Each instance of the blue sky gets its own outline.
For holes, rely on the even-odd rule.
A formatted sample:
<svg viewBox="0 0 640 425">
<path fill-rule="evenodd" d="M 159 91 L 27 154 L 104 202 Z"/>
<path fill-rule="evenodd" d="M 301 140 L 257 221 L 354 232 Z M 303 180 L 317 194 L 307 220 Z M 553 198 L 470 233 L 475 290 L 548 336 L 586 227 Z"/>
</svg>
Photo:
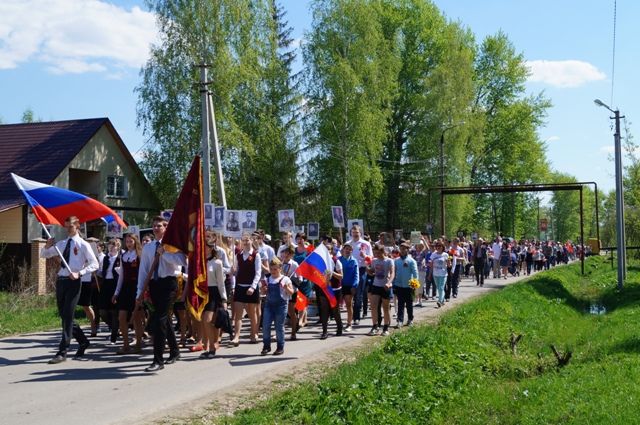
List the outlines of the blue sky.
<svg viewBox="0 0 640 425">
<path fill-rule="evenodd" d="M 640 115 L 638 81 L 633 75 L 639 64 L 636 42 L 640 39 L 637 22 L 640 17 L 640 2 L 625 0 L 617 1 L 617 37 L 614 87 L 612 95 L 613 1 L 546 0 L 533 2 L 510 0 L 437 0 L 436 4 L 449 19 L 461 22 L 475 33 L 478 40 L 502 30 L 531 65 L 532 76 L 527 86 L 530 93 L 544 92 L 553 103 L 546 124 L 539 132 L 541 140 L 546 140 L 548 157 L 556 170 L 574 175 L 581 181 L 596 181 L 601 189 L 608 191 L 614 188 L 612 153 L 613 149 L 613 133 L 608 111 L 594 106 L 593 99 L 598 98 L 613 107 L 618 107 L 631 123 Z M 146 12 L 143 0 L 1 0 L 0 5 L 0 117 L 4 123 L 19 122 L 24 111 L 29 107 L 42 120 L 59 120 L 108 116 L 131 151 L 135 154 L 145 141 L 142 131 L 136 127 L 135 111 L 137 98 L 133 90 L 140 82 L 139 71 L 147 56 L 149 43 L 155 40 L 157 35 L 152 14 Z M 310 28 L 309 0 L 282 1 L 294 30 L 294 38 L 304 41 L 304 32 Z"/>
</svg>

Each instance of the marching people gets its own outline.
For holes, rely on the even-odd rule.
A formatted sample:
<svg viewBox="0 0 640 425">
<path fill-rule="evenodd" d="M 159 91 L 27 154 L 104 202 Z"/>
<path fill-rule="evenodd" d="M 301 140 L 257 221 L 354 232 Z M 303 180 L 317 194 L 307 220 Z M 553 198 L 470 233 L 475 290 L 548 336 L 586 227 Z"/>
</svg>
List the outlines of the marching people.
<svg viewBox="0 0 640 425">
<path fill-rule="evenodd" d="M 409 254 L 410 245 L 404 241 L 399 248 L 399 257 L 394 260 L 394 268 L 395 272 L 393 282 L 393 290 L 397 305 L 397 319 L 396 328 L 402 327 L 404 322 L 404 311 L 406 308 L 407 314 L 407 326 L 412 326 L 414 317 L 413 314 L 413 294 L 414 290 L 408 282 L 412 279 L 418 279 L 418 271 L 417 262 Z"/>
<path fill-rule="evenodd" d="M 281 251 L 282 261 L 282 274 L 288 277 L 292 282 L 293 288 L 293 292 L 290 297 L 288 304 L 287 312 L 291 329 L 291 334 L 290 339 L 294 342 L 297 338 L 297 333 L 299 325 L 299 314 L 295 307 L 297 296 L 297 292 L 301 282 L 296 273 L 299 264 L 293 260 L 294 250 L 293 246 L 288 246 L 283 250 Z"/>
<path fill-rule="evenodd" d="M 291 279 L 287 276 L 282 274 L 282 263 L 275 255 L 269 263 L 269 269 L 270 275 L 265 282 L 261 285 L 261 290 L 265 296 L 265 306 L 263 320 L 263 348 L 260 355 L 267 355 L 271 350 L 271 324 L 274 323 L 276 335 L 276 349 L 272 355 L 280 355 L 284 353 L 285 337 L 285 330 L 284 325 L 289 299 L 294 291 Z"/>
<path fill-rule="evenodd" d="M 437 297 L 436 308 L 439 308 L 445 304 L 445 283 L 447 276 L 447 269 L 450 265 L 450 260 L 448 254 L 444 252 L 444 245 L 442 240 L 438 239 L 435 243 L 435 252 L 432 253 L 429 260 L 430 274 L 435 281 L 437 290 Z"/>
<path fill-rule="evenodd" d="M 460 240 L 456 237 L 451 241 L 451 245 L 449 248 L 448 253 L 451 260 L 451 269 L 445 289 L 445 298 L 447 302 L 452 297 L 457 299 L 460 277 L 465 256 L 464 250 L 459 246 Z"/>
<path fill-rule="evenodd" d="M 353 299 L 360 281 L 359 270 L 357 260 L 352 256 L 353 250 L 352 246 L 348 243 L 345 243 L 342 247 L 342 254 L 339 258 L 342 268 L 343 273 L 342 284 L 342 298 L 343 298 L 347 313 L 347 322 L 344 328 L 345 332 L 352 332 L 353 314 Z"/>
<path fill-rule="evenodd" d="M 333 254 L 333 243 L 330 237 L 325 237 L 324 244 L 331 255 L 334 263 L 333 271 L 329 271 L 325 277 L 325 283 L 333 292 L 336 299 L 336 307 L 331 307 L 330 302 L 325 293 L 318 285 L 314 285 L 315 292 L 319 307 L 320 323 L 322 327 L 322 331 L 320 339 L 328 339 L 328 325 L 329 317 L 332 316 L 336 322 L 337 326 L 336 336 L 341 336 L 343 329 L 339 307 L 341 300 L 341 291 L 342 265 Z"/>
<path fill-rule="evenodd" d="M 80 278 L 86 274 L 90 274 L 98 269 L 98 262 L 89 243 L 83 240 L 79 234 L 80 223 L 77 217 L 69 216 L 64 223 L 68 237 L 64 240 L 56 243 L 54 238 L 49 238 L 40 253 L 40 257 L 47 258 L 57 256 L 59 251 L 69 266 L 67 269 L 63 264 L 58 272 L 56 283 L 56 300 L 58 312 L 62 323 L 62 335 L 57 354 L 48 363 L 55 364 L 65 361 L 70 344 L 72 336 L 77 340 L 79 346 L 75 356 L 82 357 L 90 344 L 82 329 L 74 321 L 74 314 L 81 290 L 81 282 Z"/>
<path fill-rule="evenodd" d="M 367 259 L 373 256 L 371 243 L 362 239 L 361 229 L 359 225 L 354 225 L 351 229 L 351 238 L 347 243 L 353 248 L 353 254 L 358 264 L 360 281 L 356 289 L 355 297 L 353 301 L 354 305 L 354 319 L 353 324 L 357 326 L 362 318 L 366 317 L 368 300 L 367 293 Z M 379 245 L 384 252 L 384 246 Z"/>
<path fill-rule="evenodd" d="M 232 342 L 234 346 L 238 346 L 244 311 L 248 314 L 250 322 L 250 341 L 256 344 L 258 336 L 258 315 L 260 298 L 258 287 L 261 278 L 262 266 L 262 261 L 259 252 L 253 248 L 251 237 L 249 233 L 244 233 L 241 240 L 242 250 L 236 257 L 236 279 L 233 308 L 234 332 L 234 338 Z"/>
<path fill-rule="evenodd" d="M 142 307 L 136 308 L 136 295 L 140 261 L 142 251 L 142 247 L 136 235 L 128 233 L 124 236 L 126 251 L 121 257 L 121 271 L 118 276 L 117 285 L 112 300 L 113 304 L 117 306 L 119 328 L 123 341 L 123 347 L 116 352 L 119 354 L 140 353 L 142 348 L 143 326 L 143 318 L 144 314 Z M 133 349 L 130 348 L 128 334 L 130 317 L 133 322 L 136 342 Z"/>
<path fill-rule="evenodd" d="M 174 253 L 165 252 L 161 244 L 168 222 L 164 217 L 158 216 L 153 219 L 152 229 L 155 237 L 155 242 L 144 245 L 140 261 L 136 299 L 137 306 L 141 305 L 144 293 L 148 290 L 153 307 L 153 311 L 150 318 L 153 333 L 154 351 L 153 363 L 144 370 L 151 373 L 163 369 L 165 364 L 174 364 L 180 357 L 175 335 L 170 319 L 170 310 L 176 298 L 177 286 L 177 275 L 181 272 L 181 268 L 187 266 L 185 254 L 180 252 Z M 166 342 L 169 346 L 169 356 L 167 360 L 163 360 L 163 354 Z"/>
<path fill-rule="evenodd" d="M 483 287 L 484 283 L 485 273 L 484 273 L 486 261 L 488 256 L 486 246 L 482 238 L 478 238 L 475 242 L 472 250 L 472 254 L 475 277 L 477 286 Z"/>
<path fill-rule="evenodd" d="M 119 239 L 114 238 L 109 241 L 107 254 L 104 258 L 100 268 L 100 276 L 102 277 L 100 287 L 100 317 L 108 324 L 110 331 L 110 340 L 111 344 L 115 344 L 118 336 L 118 316 L 113 296 L 115 292 L 119 276 L 121 259 L 121 243 Z"/>
<path fill-rule="evenodd" d="M 385 336 L 389 334 L 388 329 L 391 321 L 389 303 L 394 275 L 394 263 L 392 259 L 385 256 L 384 247 L 376 244 L 372 250 L 374 257 L 371 261 L 371 264 L 367 267 L 366 272 L 374 277 L 372 284 L 369 290 L 373 326 L 367 335 L 374 336 L 380 334 L 378 305 L 382 304 L 382 308 L 384 317 L 384 326 L 381 334 Z"/>
<path fill-rule="evenodd" d="M 88 320 L 89 320 L 91 328 L 91 337 L 97 337 L 97 329 L 98 325 L 95 312 L 92 306 L 92 301 L 94 286 L 95 281 L 96 283 L 96 278 L 95 271 L 91 273 L 87 273 L 81 277 L 81 293 L 77 305 L 82 307 Z"/>
<path fill-rule="evenodd" d="M 209 298 L 202 314 L 202 326 L 203 352 L 200 356 L 201 359 L 210 359 L 214 358 L 219 344 L 220 329 L 214 326 L 219 309 L 226 311 L 227 296 L 225 285 L 225 277 L 222 260 L 218 258 L 219 253 L 216 247 L 213 243 L 209 243 L 206 248 L 207 252 L 207 269 L 208 291 Z"/>
</svg>

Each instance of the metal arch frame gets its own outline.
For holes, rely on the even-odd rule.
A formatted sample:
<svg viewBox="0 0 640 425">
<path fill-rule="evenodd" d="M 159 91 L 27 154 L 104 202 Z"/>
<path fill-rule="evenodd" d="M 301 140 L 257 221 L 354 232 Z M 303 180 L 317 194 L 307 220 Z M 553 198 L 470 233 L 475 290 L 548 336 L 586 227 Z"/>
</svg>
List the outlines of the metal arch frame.
<svg viewBox="0 0 640 425">
<path fill-rule="evenodd" d="M 445 214 L 444 199 L 446 195 L 476 194 L 505 193 L 561 191 L 578 190 L 580 195 L 580 236 L 583 249 L 581 251 L 581 271 L 584 275 L 584 221 L 583 198 L 583 187 L 586 185 L 593 185 L 595 197 L 596 229 L 596 237 L 600 242 L 599 221 L 598 190 L 596 182 L 578 182 L 574 183 L 536 184 L 486 186 L 446 187 L 434 187 L 428 189 L 428 200 L 431 201 L 431 191 L 436 190 L 440 192 L 440 228 L 442 234 L 446 234 L 445 221 Z M 429 204 L 429 217 L 432 212 Z M 431 222 L 431 217 L 428 221 Z"/>
</svg>

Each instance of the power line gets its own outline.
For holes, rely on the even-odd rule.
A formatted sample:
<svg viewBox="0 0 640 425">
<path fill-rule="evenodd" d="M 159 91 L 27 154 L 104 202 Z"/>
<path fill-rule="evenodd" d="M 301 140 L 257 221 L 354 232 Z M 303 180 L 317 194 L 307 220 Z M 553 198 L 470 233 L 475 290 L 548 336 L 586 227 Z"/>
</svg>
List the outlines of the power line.
<svg viewBox="0 0 640 425">
<path fill-rule="evenodd" d="M 611 93 L 610 100 L 609 104 L 613 106 L 614 89 L 615 71 L 615 64 L 616 42 L 616 29 L 617 19 L 616 21 L 617 13 L 617 0 L 614 0 L 613 27 L 613 36 L 612 59 L 611 83 Z"/>
</svg>

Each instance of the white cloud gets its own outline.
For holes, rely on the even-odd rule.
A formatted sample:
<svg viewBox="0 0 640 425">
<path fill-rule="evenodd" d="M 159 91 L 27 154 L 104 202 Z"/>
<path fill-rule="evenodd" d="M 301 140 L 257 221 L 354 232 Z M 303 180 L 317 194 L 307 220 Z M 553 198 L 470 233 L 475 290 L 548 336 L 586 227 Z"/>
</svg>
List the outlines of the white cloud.
<svg viewBox="0 0 640 425">
<path fill-rule="evenodd" d="M 526 61 L 531 73 L 528 81 L 545 83 L 556 87 L 565 88 L 571 88 L 580 86 L 590 82 L 604 80 L 607 76 L 591 64 L 587 62 L 576 60 L 553 61 L 543 60 L 536 60 L 532 61 Z"/>
<path fill-rule="evenodd" d="M 108 72 L 110 76 L 116 75 L 124 69 L 138 68 L 144 64 L 148 57 L 150 44 L 156 41 L 158 36 L 154 15 L 137 7 L 128 10 L 100 0 L 1 0 L 0 5 L 0 70 L 16 68 L 22 63 L 33 61 L 42 62 L 50 72 L 62 74 L 67 73 Z"/>
<path fill-rule="evenodd" d="M 602 153 L 607 154 L 613 154 L 615 153 L 615 149 L 614 145 L 606 145 L 601 147 L 600 147 L 599 151 Z"/>
</svg>

